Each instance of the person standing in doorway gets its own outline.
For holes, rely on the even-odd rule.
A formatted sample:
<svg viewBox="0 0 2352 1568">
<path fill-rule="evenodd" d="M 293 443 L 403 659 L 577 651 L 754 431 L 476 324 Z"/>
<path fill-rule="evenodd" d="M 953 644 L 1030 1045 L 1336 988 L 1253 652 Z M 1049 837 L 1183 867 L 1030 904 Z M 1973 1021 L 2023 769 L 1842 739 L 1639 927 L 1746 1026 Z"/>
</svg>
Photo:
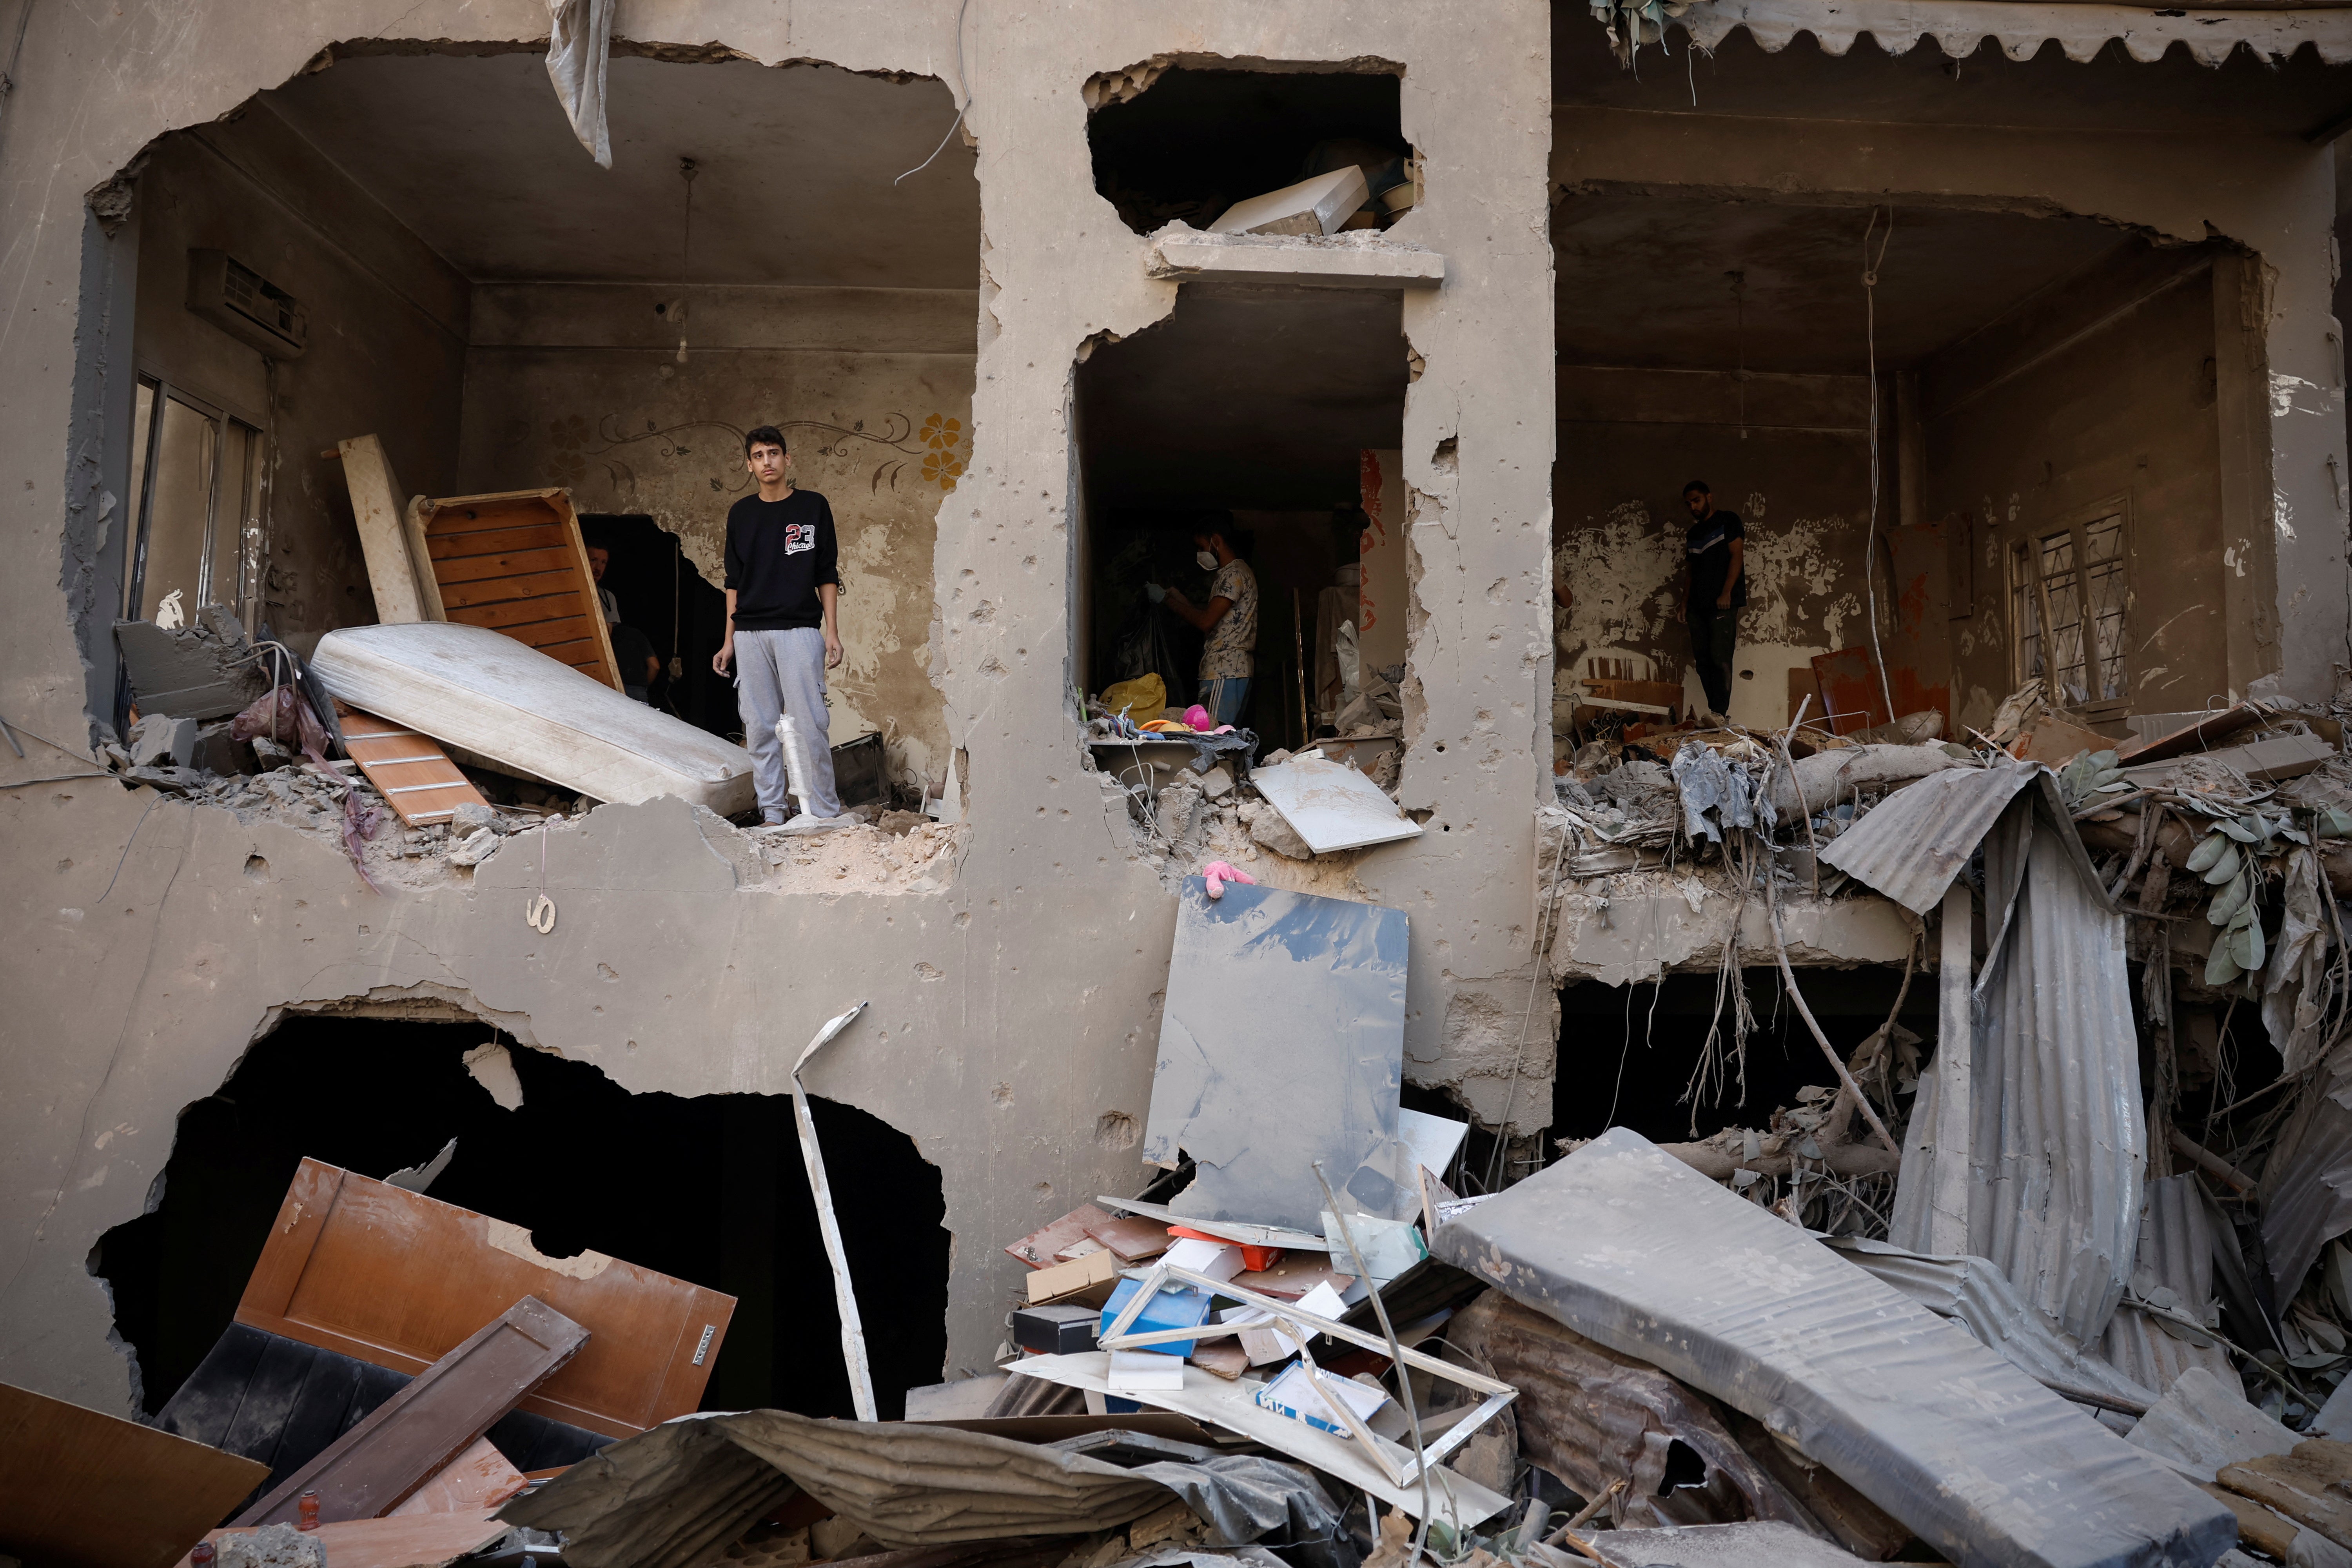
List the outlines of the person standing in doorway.
<svg viewBox="0 0 2352 1568">
<path fill-rule="evenodd" d="M 797 835 L 847 824 L 837 795 L 828 741 L 825 672 L 844 658 L 837 628 L 837 544 L 834 521 L 824 496 L 793 485 L 785 438 L 774 426 L 760 426 L 746 435 L 746 467 L 759 489 L 733 504 L 727 520 L 724 581 L 728 626 L 712 668 L 724 678 L 739 661 L 738 699 L 764 826 Z M 794 780 L 806 809 L 787 820 L 786 760 L 777 731 L 779 718 L 789 714 L 803 744 L 807 777 Z"/>
<path fill-rule="evenodd" d="M 1235 555 L 1224 531 L 1213 531 L 1194 535 L 1197 565 L 1213 574 L 1209 603 L 1196 608 L 1179 589 L 1165 589 L 1165 601 L 1177 615 L 1207 635 L 1199 668 L 1202 704 L 1210 712 L 1212 725 L 1238 724 L 1245 712 L 1254 670 L 1254 653 L 1258 620 L 1258 586 L 1252 568 Z"/>
<path fill-rule="evenodd" d="M 1694 664 L 1699 676 L 1712 720 L 1727 722 L 1738 610 L 1747 604 L 1747 582 L 1744 568 L 1744 524 L 1739 515 L 1714 505 L 1708 485 L 1696 479 L 1684 487 L 1683 497 L 1693 520 L 1685 534 L 1688 568 L 1682 616 L 1691 634 Z"/>
</svg>

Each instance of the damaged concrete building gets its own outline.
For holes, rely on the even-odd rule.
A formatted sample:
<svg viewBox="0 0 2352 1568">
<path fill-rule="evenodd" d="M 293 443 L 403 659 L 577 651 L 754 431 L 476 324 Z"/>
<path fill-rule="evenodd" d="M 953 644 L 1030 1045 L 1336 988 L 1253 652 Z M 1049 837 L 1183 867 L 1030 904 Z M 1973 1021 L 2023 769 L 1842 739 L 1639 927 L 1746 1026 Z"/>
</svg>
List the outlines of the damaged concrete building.
<svg viewBox="0 0 2352 1568">
<path fill-rule="evenodd" d="M 857 1291 L 878 1415 L 904 1416 L 909 1390 L 995 1372 L 1034 1264 L 1005 1247 L 1107 1194 L 1160 1202 L 1209 1153 L 1148 1142 L 1185 901 L 1220 860 L 1266 889 L 1402 912 L 1402 1108 L 1470 1127 L 1442 1177 L 1499 1227 L 1510 1188 L 1637 1132 L 1782 1219 L 1933 1253 L 1990 1253 L 1936 1198 L 1969 1100 L 1918 1110 L 1972 962 L 1996 997 L 2008 866 L 2053 910 L 2035 821 L 2118 922 L 2105 1041 L 2134 1086 L 2114 1286 L 2013 1283 L 2080 1344 L 2105 1343 L 2155 1185 L 2199 1171 L 2231 1202 L 2352 1144 L 2320 1111 L 2254 1131 L 2224 1114 L 2272 1087 L 2332 1083 L 2346 988 L 2333 839 L 2352 832 L 2338 680 L 2352 655 L 2338 156 L 2352 128 L 2352 10 L 1965 0 L 1087 5 L 491 0 L 76 8 L 17 0 L 0 115 L 11 532 L 1 701 L 7 1015 L 0 1383 L 152 1423 L 233 1324 L 298 1166 L 307 1159 L 493 1216 L 511 1257 L 559 1275 L 622 1259 L 734 1300 L 704 1408 L 852 1415 L 824 1227 Z M 748 433 L 773 424 L 838 522 L 841 638 L 826 741 L 868 776 L 856 826 L 801 838 L 759 834 L 733 690 L 711 667 Z M 722 752 L 701 785 L 594 784 L 388 709 L 471 804 L 417 813 L 352 725 L 370 631 L 467 620 L 549 654 Z M 1728 703 L 1712 725 L 1681 616 L 1687 479 L 1746 520 L 1745 590 Z M 1246 751 L 1186 715 L 1201 637 L 1160 605 L 1216 593 L 1193 538 L 1215 533 L 1254 574 Z M 2219 1219 L 2301 1261 L 2247 1299 L 2278 1323 L 2352 1212 Z M 1335 768 L 1370 827 L 1319 840 L 1271 774 Z M 1904 881 L 1874 816 L 1914 782 L 1941 882 Z M 546 533 L 465 556 L 437 524 L 520 496 Z M 2209 826 L 2246 845 L 2234 905 L 2188 905 Z M 2146 770 L 2227 747 L 2286 746 L 2188 781 Z M 277 726 L 281 689 L 329 731 L 310 763 Z M 2325 1395 L 2309 1376 L 2266 1408 L 2301 1435 Z M 832 1179 L 822 1205 L 794 1149 L 822 1135 Z M 864 1014 L 803 1067 L 811 1037 L 856 1004 Z"/>
</svg>

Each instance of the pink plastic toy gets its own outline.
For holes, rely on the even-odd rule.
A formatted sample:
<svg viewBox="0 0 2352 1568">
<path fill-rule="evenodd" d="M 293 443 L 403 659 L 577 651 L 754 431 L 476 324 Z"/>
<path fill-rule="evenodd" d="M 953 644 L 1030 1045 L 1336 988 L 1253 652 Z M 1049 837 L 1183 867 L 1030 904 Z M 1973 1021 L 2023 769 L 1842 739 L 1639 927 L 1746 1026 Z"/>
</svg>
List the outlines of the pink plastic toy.
<svg viewBox="0 0 2352 1568">
<path fill-rule="evenodd" d="M 1202 870 L 1207 894 L 1213 900 L 1222 899 L 1224 883 L 1231 882 L 1244 885 L 1257 885 L 1255 878 L 1222 860 L 1210 863 Z"/>
<path fill-rule="evenodd" d="M 1184 722 L 1196 731 L 1204 731 L 1211 727 L 1211 716 L 1203 706 L 1196 704 L 1187 710 L 1184 715 Z"/>
</svg>

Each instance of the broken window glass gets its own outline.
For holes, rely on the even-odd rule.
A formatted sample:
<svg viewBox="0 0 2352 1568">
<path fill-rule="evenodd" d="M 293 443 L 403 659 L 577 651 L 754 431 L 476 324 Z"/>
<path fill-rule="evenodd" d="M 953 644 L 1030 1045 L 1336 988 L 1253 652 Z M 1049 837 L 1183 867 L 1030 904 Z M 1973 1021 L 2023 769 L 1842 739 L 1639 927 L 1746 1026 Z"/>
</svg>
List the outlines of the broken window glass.
<svg viewBox="0 0 2352 1568">
<path fill-rule="evenodd" d="M 125 604 L 127 616 L 169 626 L 191 624 L 201 606 L 213 602 L 236 602 L 244 596 L 243 570 L 247 536 L 257 532 L 258 431 L 160 383 L 142 380 L 134 406 L 131 484 L 138 521 Z"/>
<path fill-rule="evenodd" d="M 2120 510 L 2107 510 L 2082 521 L 2038 534 L 2011 550 L 2011 603 L 2018 680 L 2042 677 L 2060 702 L 2079 708 L 2122 700 L 2126 695 L 2123 637 L 2126 592 Z"/>
</svg>

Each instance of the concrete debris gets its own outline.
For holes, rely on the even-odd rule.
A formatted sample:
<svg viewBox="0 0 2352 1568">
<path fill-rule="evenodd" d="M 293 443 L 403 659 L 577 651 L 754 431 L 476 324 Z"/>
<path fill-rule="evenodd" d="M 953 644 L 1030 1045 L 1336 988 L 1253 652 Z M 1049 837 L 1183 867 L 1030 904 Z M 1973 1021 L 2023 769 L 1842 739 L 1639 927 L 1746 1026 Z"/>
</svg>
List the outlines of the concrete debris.
<svg viewBox="0 0 2352 1568">
<path fill-rule="evenodd" d="M 2239 1389 L 2204 1367 L 2185 1372 L 2127 1434 L 2127 1442 L 2162 1458 L 2195 1480 L 2212 1483 L 2224 1467 L 2263 1456 L 2290 1454 L 2302 1438 L 2248 1402 Z"/>
<path fill-rule="evenodd" d="M 1723 1191 L 1632 1133 L 1618 1129 L 1438 1229 L 1432 1251 L 1619 1354 L 1643 1360 L 1760 1421 L 1804 1457 L 1825 1466 L 1952 1561 L 2119 1565 L 2212 1561 L 2236 1536 L 2234 1518 L 2176 1474 L 2140 1455 L 1964 1332 L 1761 1210 Z"/>
<path fill-rule="evenodd" d="M 510 1056 L 505 1045 L 492 1042 L 473 1048 L 465 1054 L 464 1060 L 467 1071 L 501 1108 L 510 1111 L 520 1110 L 523 1103 L 523 1091 Z"/>
<path fill-rule="evenodd" d="M 1212 232 L 1278 236 L 1320 236 L 1337 233 L 1349 217 L 1368 200 L 1370 193 L 1361 169 L 1351 164 L 1234 205 L 1210 226 Z"/>
<path fill-rule="evenodd" d="M 117 621 L 113 630 L 141 714 L 202 720 L 223 717 L 246 708 L 267 689 L 270 679 L 266 661 L 249 646 L 245 629 L 228 607 L 208 605 L 197 614 L 194 625 L 171 631 L 144 621 Z"/>
<path fill-rule="evenodd" d="M 224 1538 L 216 1549 L 216 1568 L 327 1568 L 326 1546 L 314 1532 L 306 1533 L 290 1524 L 276 1523 L 249 1531 L 238 1531 Z"/>
</svg>

